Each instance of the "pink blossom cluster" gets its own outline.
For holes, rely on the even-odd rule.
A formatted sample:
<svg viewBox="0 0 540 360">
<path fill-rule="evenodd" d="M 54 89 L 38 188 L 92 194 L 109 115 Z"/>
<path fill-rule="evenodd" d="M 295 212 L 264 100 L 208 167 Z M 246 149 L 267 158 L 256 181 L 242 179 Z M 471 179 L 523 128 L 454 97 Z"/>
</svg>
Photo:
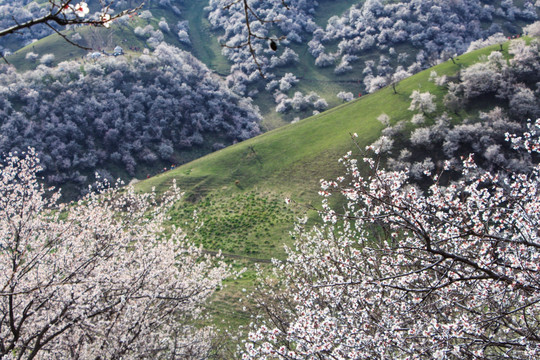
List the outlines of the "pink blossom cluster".
<svg viewBox="0 0 540 360">
<path fill-rule="evenodd" d="M 48 193 L 38 182 L 39 161 L 31 149 L 23 158 L 10 153 L 0 168 L 0 358 L 68 359 L 159 358 L 205 357 L 209 350 L 213 332 L 212 328 L 192 326 L 203 317 L 204 303 L 231 272 L 229 266 L 215 258 L 203 254 L 202 249 L 189 243 L 179 229 L 164 227 L 168 212 L 181 195 L 176 188 L 159 198 L 154 194 L 138 194 L 131 188 L 106 190 L 88 195 L 75 204 L 59 204 L 59 192 Z"/>
<path fill-rule="evenodd" d="M 74 5 L 70 2 L 65 2 L 67 3 L 62 4 L 62 12 L 66 14 L 73 13 L 82 18 L 86 16 L 89 12 L 89 9 L 87 3 L 85 2 L 78 3 Z"/>
<path fill-rule="evenodd" d="M 349 153 L 340 160 L 346 167 L 346 175 L 334 181 L 321 180 L 324 224 L 309 231 L 299 227 L 295 249 L 288 249 L 288 260 L 278 263 L 271 281 L 264 282 L 259 291 L 266 295 L 258 300 L 265 315 L 253 320 L 243 359 L 536 359 L 540 356 L 540 164 L 527 174 L 502 172 L 496 174 L 477 169 L 472 156 L 463 160 L 463 175 L 458 181 L 443 183 L 440 174 L 432 176 L 433 184 L 425 189 L 410 183 L 407 171 L 385 171 L 372 159 L 366 159 L 366 166 L 362 169 Z M 508 135 L 516 148 L 538 153 L 540 120 L 522 137 Z M 344 197 L 346 204 L 340 212 L 328 203 L 330 194 Z"/>
<path fill-rule="evenodd" d="M 87 19 L 90 12 L 90 10 L 87 3 L 83 1 L 77 3 L 72 0 L 61 0 L 59 1 L 51 1 L 52 8 L 50 15 L 51 19 L 62 25 L 73 24 L 81 24 L 83 23 L 103 26 L 107 28 L 110 27 L 111 21 L 119 17 L 132 12 L 133 10 L 125 11 L 113 17 L 108 13 L 113 2 L 101 2 L 102 8 L 96 19 L 93 20 Z"/>
</svg>

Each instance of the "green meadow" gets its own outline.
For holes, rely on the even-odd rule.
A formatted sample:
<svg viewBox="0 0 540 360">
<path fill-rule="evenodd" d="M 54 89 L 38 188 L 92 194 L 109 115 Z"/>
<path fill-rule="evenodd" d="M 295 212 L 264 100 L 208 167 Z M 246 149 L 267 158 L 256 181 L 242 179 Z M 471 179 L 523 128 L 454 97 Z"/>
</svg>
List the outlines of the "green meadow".
<svg viewBox="0 0 540 360">
<path fill-rule="evenodd" d="M 484 56 L 501 48 L 497 45 L 457 57 L 455 64 L 449 61 L 405 79 L 396 86 L 397 94 L 390 86 L 293 124 L 287 125 L 221 150 L 136 184 L 137 190 L 163 192 L 175 182 L 185 194 L 182 200 L 171 213 L 171 221 L 184 230 L 189 238 L 213 252 L 221 251 L 225 257 L 239 268 L 246 267 L 247 271 L 238 279 L 229 281 L 224 289 L 216 294 L 212 307 L 218 323 L 236 326 L 247 323 L 249 316 L 243 311 L 242 292 L 253 287 L 255 279 L 255 264 L 268 264 L 272 258 L 285 259 L 284 245 L 291 245 L 294 240 L 291 234 L 296 218 L 308 215 L 308 225 L 316 223 L 318 219 L 317 212 L 321 199 L 318 193 L 320 179 L 332 179 L 344 174 L 344 169 L 337 160 L 349 151 L 360 158 L 367 154 L 362 150 L 378 138 L 383 126 L 376 118 L 385 112 L 393 123 L 407 121 L 407 132 L 413 129 L 410 119 L 414 113 L 408 109 L 413 90 L 428 91 L 436 96 L 437 112 L 429 117 L 428 121 L 445 111 L 442 102 L 446 90 L 429 81 L 430 72 L 436 71 L 438 75 L 455 76 L 459 70 L 476 62 Z M 472 108 L 449 114 L 457 122 L 482 109 Z M 287 205 L 284 198 L 292 198 L 292 203 Z M 356 144 L 350 136 L 357 133 Z M 509 44 L 504 44 L 505 52 Z"/>
</svg>

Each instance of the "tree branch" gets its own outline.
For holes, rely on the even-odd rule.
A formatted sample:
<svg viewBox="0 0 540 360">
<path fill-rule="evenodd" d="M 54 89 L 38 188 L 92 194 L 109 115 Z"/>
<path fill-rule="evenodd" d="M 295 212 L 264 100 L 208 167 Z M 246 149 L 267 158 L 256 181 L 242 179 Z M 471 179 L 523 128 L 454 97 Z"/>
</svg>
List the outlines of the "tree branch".
<svg viewBox="0 0 540 360">
<path fill-rule="evenodd" d="M 276 42 L 285 39 L 285 36 L 277 37 L 260 36 L 252 31 L 251 26 L 250 14 L 258 21 L 262 24 L 267 23 L 275 23 L 281 20 L 265 20 L 260 18 L 248 3 L 248 0 L 236 0 L 223 7 L 223 9 L 229 10 L 236 4 L 242 2 L 243 6 L 244 19 L 246 28 L 248 33 L 247 36 L 247 41 L 239 45 L 232 46 L 226 44 L 222 44 L 220 46 L 235 49 L 239 49 L 244 47 L 248 47 L 250 53 L 262 78 L 265 78 L 262 67 L 258 59 L 254 48 L 252 39 L 267 40 L 271 41 L 271 47 L 273 51 L 277 50 Z M 287 10 L 289 8 L 286 3 L 282 0 L 282 4 Z"/>
</svg>

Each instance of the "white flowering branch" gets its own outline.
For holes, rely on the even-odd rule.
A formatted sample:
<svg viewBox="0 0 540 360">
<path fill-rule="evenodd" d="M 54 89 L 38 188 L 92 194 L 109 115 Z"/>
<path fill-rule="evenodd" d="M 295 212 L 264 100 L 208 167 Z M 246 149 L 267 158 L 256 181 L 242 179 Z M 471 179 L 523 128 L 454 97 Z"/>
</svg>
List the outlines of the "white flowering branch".
<svg viewBox="0 0 540 360">
<path fill-rule="evenodd" d="M 59 192 L 45 197 L 45 189 L 38 184 L 36 174 L 40 169 L 36 154 L 31 150 L 23 158 L 12 154 L 3 161 L 0 173 L 0 359 L 30 358 L 77 358 L 81 359 L 112 358 L 205 358 L 210 350 L 213 333 L 211 328 L 192 326 L 201 318 L 206 300 L 232 272 L 218 257 L 204 254 L 202 249 L 189 243 L 178 228 L 166 232 L 163 224 L 168 218 L 168 212 L 181 195 L 174 185 L 171 192 L 158 199 L 155 194 L 137 194 L 132 188 L 103 190 L 98 194 L 90 194 L 75 204 L 58 204 Z"/>
<path fill-rule="evenodd" d="M 273 279 L 258 289 L 261 296 L 256 297 L 265 316 L 257 317 L 245 345 L 244 359 L 274 358 L 279 359 L 484 359 L 531 359 L 540 357 L 540 169 L 537 163 L 529 173 L 491 173 L 477 168 L 471 156 L 463 160 L 462 179 L 443 185 L 440 180 L 441 174 L 433 175 L 433 184 L 425 191 L 410 182 L 407 171 L 384 171 L 372 158 L 365 158 L 366 166 L 361 167 L 350 152 L 340 160 L 346 167 L 346 174 L 333 181 L 321 180 L 320 195 L 324 197 L 321 215 L 325 224 L 308 232 L 298 231 L 295 249 L 289 249 L 287 262 L 277 262 Z M 529 152 L 536 158 L 540 149 L 540 120 L 521 136 L 506 135 L 515 149 Z M 344 196 L 344 212 L 337 212 L 330 204 L 330 198 Z M 451 166 L 447 163 L 443 172 Z"/>
<path fill-rule="evenodd" d="M 112 2 L 103 5 L 102 10 L 97 19 L 87 17 L 89 12 L 88 5 L 84 2 L 75 3 L 75 0 L 50 0 L 50 9 L 48 13 L 41 17 L 32 19 L 22 23 L 18 23 L 8 28 L 0 30 L 0 37 L 19 32 L 24 29 L 33 27 L 40 24 L 44 24 L 54 29 L 53 23 L 63 27 L 70 25 L 88 25 L 108 27 L 114 20 L 126 15 L 132 14 L 140 9 L 142 4 L 135 8 L 122 11 L 112 16 L 109 13 Z M 77 44 L 69 42 L 77 46 Z"/>
</svg>

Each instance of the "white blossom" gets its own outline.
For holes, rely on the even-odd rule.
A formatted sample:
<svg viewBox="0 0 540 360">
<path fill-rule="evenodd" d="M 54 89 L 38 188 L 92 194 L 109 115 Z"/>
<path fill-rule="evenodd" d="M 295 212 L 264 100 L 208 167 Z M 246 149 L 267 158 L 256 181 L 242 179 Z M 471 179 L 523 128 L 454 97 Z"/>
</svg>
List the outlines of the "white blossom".
<svg viewBox="0 0 540 360">
<path fill-rule="evenodd" d="M 320 180 L 321 188 L 323 225 L 308 230 L 297 224 L 295 246 L 287 249 L 287 261 L 275 261 L 276 269 L 256 292 L 264 295 L 259 299 L 266 315 L 253 320 L 243 359 L 535 359 L 540 357 L 538 328 L 540 324 L 540 169 L 538 162 L 530 173 L 501 176 L 478 169 L 471 155 L 463 160 L 463 177 L 455 183 L 440 184 L 439 174 L 433 175 L 433 183 L 426 192 L 411 184 L 408 171 L 387 171 L 380 169 L 376 160 L 366 158 L 368 173 L 362 176 L 358 165 L 350 152 L 339 160 L 346 166 L 346 174 L 337 181 Z M 521 136 L 506 135 L 515 148 L 531 152 L 540 152 L 540 120 Z M 332 203 L 341 204 L 333 208 L 328 200 L 333 195 L 345 197 Z"/>
<path fill-rule="evenodd" d="M 23 158 L 11 154 L 3 161 L 0 178 L 0 359 L 15 354 L 21 358 L 56 359 L 136 358 L 140 359 L 206 357 L 213 332 L 212 328 L 191 326 L 201 316 L 204 302 L 230 273 L 228 266 L 202 253 L 202 249 L 189 244 L 179 229 L 168 229 L 166 235 L 163 223 L 167 218 L 167 213 L 181 195 L 176 188 L 158 200 L 155 194 L 137 194 L 132 187 L 122 190 L 106 190 L 88 195 L 77 203 L 66 205 L 58 203 L 59 193 L 48 194 L 37 181 L 36 173 L 41 169 L 34 151 L 30 150 Z"/>
</svg>

